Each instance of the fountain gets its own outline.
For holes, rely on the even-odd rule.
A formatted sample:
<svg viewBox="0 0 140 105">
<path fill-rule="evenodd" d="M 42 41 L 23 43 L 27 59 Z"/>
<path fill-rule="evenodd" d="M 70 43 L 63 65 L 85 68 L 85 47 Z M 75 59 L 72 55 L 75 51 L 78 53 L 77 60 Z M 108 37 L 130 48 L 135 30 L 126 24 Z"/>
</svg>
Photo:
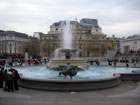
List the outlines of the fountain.
<svg viewBox="0 0 140 105">
<path fill-rule="evenodd" d="M 52 59 L 48 65 L 50 68 L 59 66 L 63 66 L 67 64 L 68 63 L 72 64 L 71 65 L 83 67 L 88 65 L 87 64 L 85 60 L 77 58 L 76 56 L 74 59 L 73 55 L 77 55 L 76 54 L 78 50 L 76 49 L 60 49 L 60 48 L 56 50 L 59 54 L 57 54 L 62 56 L 59 56 L 58 58 L 58 56 L 55 58 Z"/>
<path fill-rule="evenodd" d="M 77 55 L 77 53 L 79 50 L 80 49 L 72 48 L 72 31 L 70 21 L 67 20 L 67 21 L 62 24 L 63 30 L 63 37 L 62 48 L 57 48 L 55 51 L 55 55 L 53 59 L 52 59 L 48 65 L 50 67 L 55 67 L 63 65 L 67 65 L 65 64 L 70 63 L 71 65 L 78 66 L 85 66 L 87 65 L 85 61 L 85 60 L 73 57 L 73 55 Z"/>
<path fill-rule="evenodd" d="M 120 85 L 122 80 L 126 80 L 124 81 L 131 80 L 140 80 L 140 74 L 135 72 L 134 74 L 131 69 L 132 68 L 125 68 L 127 70 L 124 70 L 124 68 L 119 68 L 115 67 L 113 69 L 110 67 L 92 67 L 92 66 L 85 70 L 84 71 L 81 67 L 85 66 L 87 65 L 84 60 L 78 59 L 73 56 L 74 55 L 78 52 L 78 49 L 74 48 L 72 48 L 72 33 L 70 27 L 70 22 L 67 21 L 64 26 L 63 31 L 64 32 L 63 39 L 63 47 L 55 50 L 55 58 L 51 60 L 48 66 L 50 67 L 48 68 L 45 67 L 47 66 L 39 66 L 21 67 L 16 69 L 19 70 L 20 73 L 23 73 L 23 77 L 22 75 L 19 84 L 21 85 L 20 86 L 28 88 L 35 89 L 51 91 L 85 91 L 101 89 L 109 88 L 114 87 Z M 66 72 L 63 72 L 63 68 L 65 67 L 67 63 L 70 63 L 74 68 L 77 71 L 73 73 L 74 77 L 72 78 L 61 77 L 61 74 L 64 74 L 64 76 Z"/>
</svg>

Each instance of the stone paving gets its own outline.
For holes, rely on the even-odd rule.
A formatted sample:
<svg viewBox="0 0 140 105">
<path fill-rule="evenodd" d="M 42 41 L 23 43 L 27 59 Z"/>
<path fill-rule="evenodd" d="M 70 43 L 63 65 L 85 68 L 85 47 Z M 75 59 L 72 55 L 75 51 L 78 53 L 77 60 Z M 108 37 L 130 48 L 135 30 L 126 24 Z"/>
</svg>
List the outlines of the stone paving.
<svg viewBox="0 0 140 105">
<path fill-rule="evenodd" d="M 0 90 L 0 105 L 140 105 L 140 81 L 136 82 L 128 81 L 129 82 L 124 82 L 119 86 L 113 88 L 101 90 L 94 91 L 76 92 L 60 92 L 44 91 L 29 89 L 24 88 L 20 87 L 19 91 L 10 92 L 6 92 L 1 89 Z M 119 63 L 117 63 L 117 66 L 125 66 L 125 64 Z M 103 62 L 101 62 L 101 65 L 107 65 L 107 63 Z M 140 64 L 137 64 L 137 67 L 140 67 Z M 133 64 L 129 64 L 132 66 L 133 66 Z"/>
<path fill-rule="evenodd" d="M 140 105 L 140 82 L 135 83 L 133 82 L 126 82 L 121 85 L 120 86 L 108 89 L 100 90 L 96 91 L 78 92 L 58 92 L 42 91 L 29 89 L 23 88 L 22 89 L 21 86 L 19 91 L 9 92 L 4 92 L 1 88 L 0 91 L 0 105 Z"/>
</svg>

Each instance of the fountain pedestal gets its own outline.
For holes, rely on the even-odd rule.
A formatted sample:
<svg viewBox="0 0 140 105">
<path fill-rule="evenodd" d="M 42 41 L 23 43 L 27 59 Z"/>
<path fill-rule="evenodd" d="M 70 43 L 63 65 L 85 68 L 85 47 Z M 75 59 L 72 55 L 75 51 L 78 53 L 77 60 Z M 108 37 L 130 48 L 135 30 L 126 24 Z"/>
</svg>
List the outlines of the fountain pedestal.
<svg viewBox="0 0 140 105">
<path fill-rule="evenodd" d="M 71 55 L 68 51 L 65 55 L 65 59 L 70 59 L 71 57 Z"/>
<path fill-rule="evenodd" d="M 84 59 L 81 59 L 72 57 L 73 54 L 74 56 L 74 52 L 75 53 L 79 50 L 75 49 L 60 49 L 59 52 L 63 54 L 64 56 L 65 54 L 65 58 L 61 58 L 60 56 L 60 58 L 56 58 L 52 59 L 48 65 L 48 66 L 52 67 L 56 66 L 67 65 L 67 63 L 70 63 L 71 65 L 78 66 L 86 66 L 87 65 Z"/>
<path fill-rule="evenodd" d="M 71 65 L 78 66 L 86 66 L 87 65 L 85 61 L 85 60 L 80 59 L 82 60 L 78 59 L 65 59 L 67 60 L 63 59 L 53 59 L 55 60 L 51 60 L 49 64 L 47 65 L 51 67 L 57 66 L 66 65 L 68 64 L 66 63 L 70 63 Z"/>
</svg>

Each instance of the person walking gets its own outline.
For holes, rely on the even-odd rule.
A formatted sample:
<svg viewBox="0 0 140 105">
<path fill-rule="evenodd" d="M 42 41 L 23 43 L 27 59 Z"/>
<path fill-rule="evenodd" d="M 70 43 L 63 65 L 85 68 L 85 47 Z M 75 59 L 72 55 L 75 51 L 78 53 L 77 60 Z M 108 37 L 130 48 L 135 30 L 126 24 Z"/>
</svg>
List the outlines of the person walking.
<svg viewBox="0 0 140 105">
<path fill-rule="evenodd" d="M 134 66 L 136 66 L 136 62 L 137 63 L 135 59 L 134 61 Z"/>
</svg>

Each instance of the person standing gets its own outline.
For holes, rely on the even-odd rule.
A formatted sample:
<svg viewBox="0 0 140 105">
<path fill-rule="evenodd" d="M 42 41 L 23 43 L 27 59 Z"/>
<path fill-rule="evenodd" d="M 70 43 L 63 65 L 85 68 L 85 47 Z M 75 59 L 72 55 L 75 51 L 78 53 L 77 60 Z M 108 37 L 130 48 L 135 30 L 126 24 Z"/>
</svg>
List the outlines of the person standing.
<svg viewBox="0 0 140 105">
<path fill-rule="evenodd" d="M 19 90 L 18 83 L 18 82 L 20 78 L 20 76 L 17 70 L 15 70 L 14 81 L 14 88 L 15 90 Z"/>
<path fill-rule="evenodd" d="M 13 76 L 11 71 L 9 70 L 7 74 L 7 79 L 8 89 L 8 93 L 10 90 L 14 91 L 13 84 Z"/>
<path fill-rule="evenodd" d="M 3 70 L 0 70 L 0 88 L 3 88 Z"/>
<path fill-rule="evenodd" d="M 129 67 L 129 65 L 130 64 L 126 63 L 126 67 Z"/>
<path fill-rule="evenodd" d="M 114 60 L 114 66 L 116 66 L 116 64 L 117 60 L 115 58 Z"/>
<path fill-rule="evenodd" d="M 134 66 L 136 66 L 136 62 L 137 63 L 135 59 L 134 61 Z"/>
<path fill-rule="evenodd" d="M 98 65 L 99 67 L 100 63 L 97 58 L 95 61 L 97 66 Z"/>
<path fill-rule="evenodd" d="M 91 64 L 92 65 L 93 65 L 93 61 L 92 58 L 90 62 Z"/>
<path fill-rule="evenodd" d="M 4 91 L 7 91 L 8 90 L 8 86 L 7 77 L 7 69 L 5 69 L 3 73 L 4 79 Z"/>
</svg>

